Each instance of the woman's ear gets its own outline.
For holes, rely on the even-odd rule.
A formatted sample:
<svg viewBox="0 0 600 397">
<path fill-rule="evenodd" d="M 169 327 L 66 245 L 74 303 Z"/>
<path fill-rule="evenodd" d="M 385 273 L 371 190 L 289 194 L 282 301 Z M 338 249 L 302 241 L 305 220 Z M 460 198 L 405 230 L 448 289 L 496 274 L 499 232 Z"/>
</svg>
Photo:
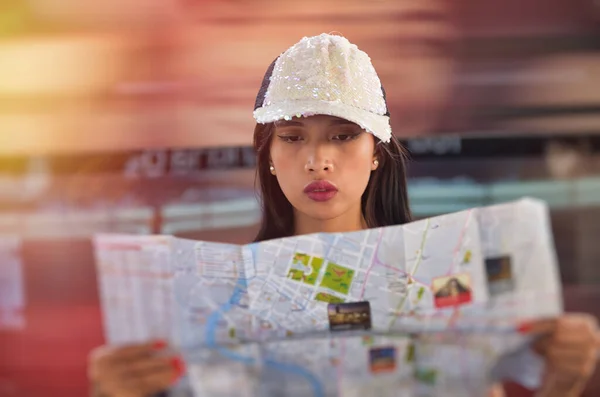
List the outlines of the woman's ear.
<svg viewBox="0 0 600 397">
<path fill-rule="evenodd" d="M 373 171 L 377 169 L 379 165 L 379 161 L 376 156 L 374 156 L 372 161 L 372 165 L 371 167 Z"/>
<path fill-rule="evenodd" d="M 372 169 L 373 171 L 377 169 L 379 165 L 379 157 L 381 156 L 382 152 L 381 148 L 379 147 L 379 143 L 382 141 L 376 140 L 376 144 L 373 151 L 372 164 Z"/>
<path fill-rule="evenodd" d="M 276 171 L 274 166 L 270 158 L 269 161 L 269 168 L 270 172 L 272 175 L 276 175 Z"/>
</svg>

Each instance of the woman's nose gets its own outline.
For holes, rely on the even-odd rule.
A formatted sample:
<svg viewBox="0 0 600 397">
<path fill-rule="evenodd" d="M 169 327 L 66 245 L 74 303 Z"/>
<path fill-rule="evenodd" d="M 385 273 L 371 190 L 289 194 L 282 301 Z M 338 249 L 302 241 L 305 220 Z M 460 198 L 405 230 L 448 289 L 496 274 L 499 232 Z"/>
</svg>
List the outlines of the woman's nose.
<svg viewBox="0 0 600 397">
<path fill-rule="evenodd" d="M 333 170 L 333 165 L 331 162 L 327 161 L 313 162 L 315 161 L 308 161 L 305 166 L 305 170 L 308 172 L 317 172 L 321 171 L 326 172 L 332 172 Z"/>
</svg>

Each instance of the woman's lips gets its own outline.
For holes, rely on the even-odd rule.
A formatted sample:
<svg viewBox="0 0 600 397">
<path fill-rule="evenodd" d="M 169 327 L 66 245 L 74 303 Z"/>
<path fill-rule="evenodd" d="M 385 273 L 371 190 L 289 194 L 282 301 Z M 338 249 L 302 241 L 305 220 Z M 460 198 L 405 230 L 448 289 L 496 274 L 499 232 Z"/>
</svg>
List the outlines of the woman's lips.
<svg viewBox="0 0 600 397">
<path fill-rule="evenodd" d="M 304 192 L 311 200 L 318 202 L 325 202 L 331 200 L 337 194 L 338 190 L 335 185 L 328 181 L 324 180 L 318 180 L 310 183 L 305 187 Z"/>
</svg>

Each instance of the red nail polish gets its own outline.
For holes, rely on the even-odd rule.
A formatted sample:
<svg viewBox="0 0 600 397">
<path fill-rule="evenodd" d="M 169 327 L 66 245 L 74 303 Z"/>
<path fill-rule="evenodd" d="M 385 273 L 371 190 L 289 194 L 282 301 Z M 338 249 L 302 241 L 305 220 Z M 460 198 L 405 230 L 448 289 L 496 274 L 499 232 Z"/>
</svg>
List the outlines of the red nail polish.
<svg viewBox="0 0 600 397">
<path fill-rule="evenodd" d="M 533 324 L 530 322 L 525 322 L 523 323 L 522 323 L 517 327 L 517 331 L 520 333 L 529 333 L 533 328 Z"/>
<path fill-rule="evenodd" d="M 164 349 L 167 345 L 166 341 L 161 340 L 157 340 L 159 341 L 155 341 L 152 345 L 152 348 L 156 350 L 160 350 Z"/>
<path fill-rule="evenodd" d="M 180 377 L 184 374 L 185 370 L 185 364 L 183 360 L 181 358 L 177 357 L 173 357 L 171 360 L 171 364 L 172 366 L 175 370 L 175 375 L 172 382 L 174 383 L 178 381 Z"/>
</svg>

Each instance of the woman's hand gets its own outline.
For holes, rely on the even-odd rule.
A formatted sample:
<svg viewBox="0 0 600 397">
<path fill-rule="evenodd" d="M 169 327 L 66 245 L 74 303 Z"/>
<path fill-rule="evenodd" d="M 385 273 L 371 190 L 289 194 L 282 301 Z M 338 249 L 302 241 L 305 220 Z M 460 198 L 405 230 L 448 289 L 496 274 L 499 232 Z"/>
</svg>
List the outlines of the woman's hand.
<svg viewBox="0 0 600 397">
<path fill-rule="evenodd" d="M 489 388 L 487 397 L 506 397 L 506 395 L 503 386 L 500 384 L 495 384 Z"/>
<path fill-rule="evenodd" d="M 95 391 L 94 396 L 103 397 L 148 397 L 166 390 L 184 373 L 184 362 L 177 357 L 162 356 L 157 353 L 166 347 L 165 343 L 160 341 L 151 343 L 118 347 L 103 346 L 96 349 L 89 355 L 88 375 Z"/>
<path fill-rule="evenodd" d="M 579 396 L 584 390 L 589 379 L 594 373 L 598 359 L 600 347 L 600 333 L 596 319 L 592 315 L 580 314 L 566 314 L 556 319 L 533 322 L 522 328 L 529 333 L 544 335 L 534 345 L 534 350 L 545 359 L 546 368 L 542 386 L 538 394 L 541 397 L 559 396 L 564 397 L 572 397 Z"/>
</svg>

